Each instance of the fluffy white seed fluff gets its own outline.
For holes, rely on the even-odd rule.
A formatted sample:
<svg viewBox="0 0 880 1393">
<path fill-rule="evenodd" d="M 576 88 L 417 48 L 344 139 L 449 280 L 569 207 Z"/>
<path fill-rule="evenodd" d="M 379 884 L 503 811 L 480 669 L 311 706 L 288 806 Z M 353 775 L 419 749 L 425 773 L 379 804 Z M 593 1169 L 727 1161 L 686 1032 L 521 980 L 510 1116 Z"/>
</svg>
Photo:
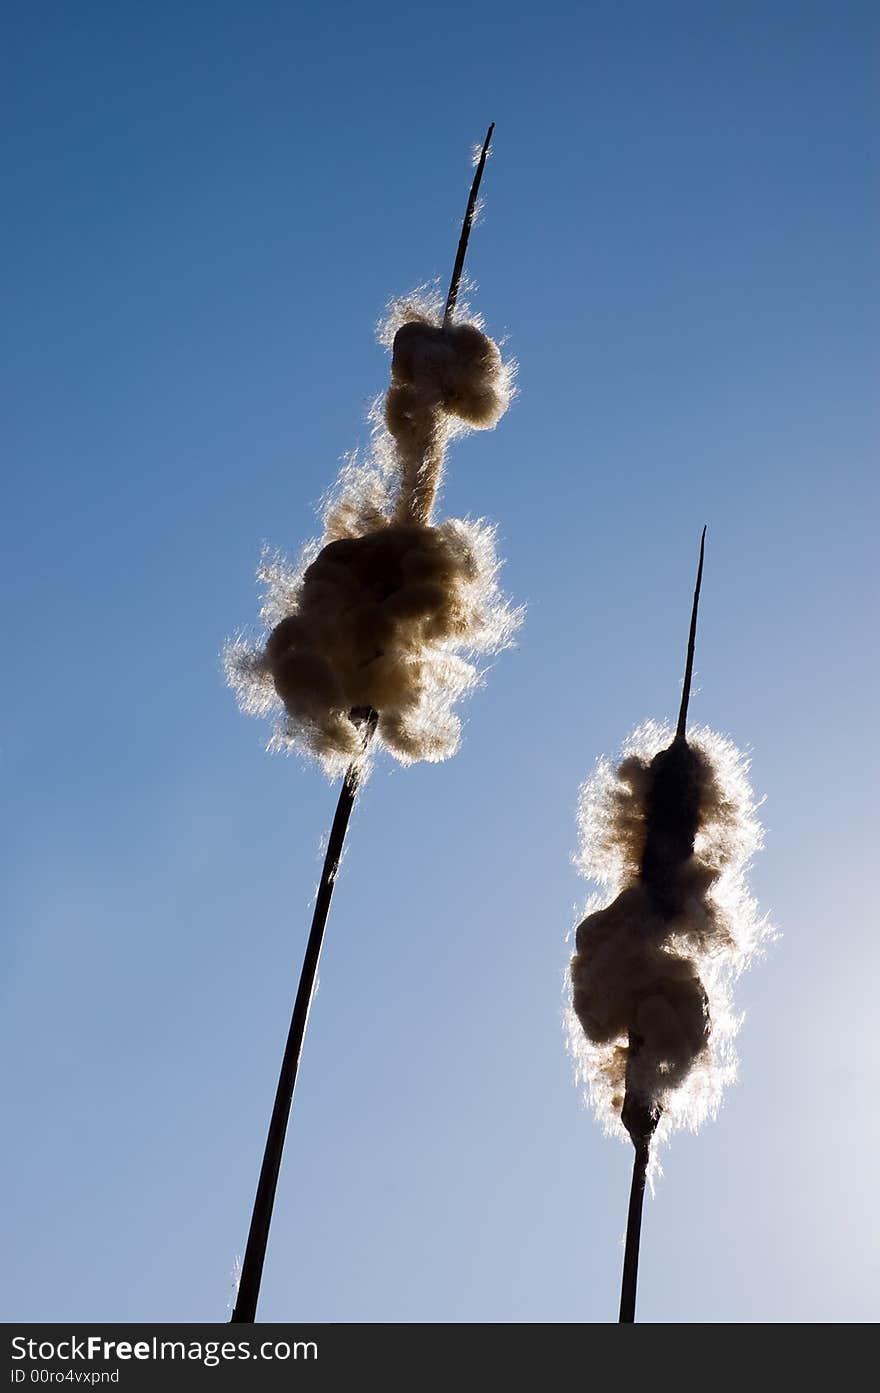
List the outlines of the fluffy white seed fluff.
<svg viewBox="0 0 880 1393">
<path fill-rule="evenodd" d="M 582 788 L 579 802 L 580 868 L 605 891 L 592 898 L 578 930 L 570 971 L 572 998 L 567 1013 L 569 1043 L 579 1076 L 605 1129 L 627 1138 L 620 1116 L 627 1087 L 650 1108 L 661 1110 L 657 1140 L 683 1125 L 695 1130 L 717 1109 L 724 1086 L 735 1074 L 734 1039 L 740 1024 L 731 1006 L 731 985 L 770 932 L 746 886 L 745 872 L 762 839 L 744 757 L 729 740 L 703 727 L 688 732 L 686 764 L 696 829 L 691 855 L 667 857 L 660 877 L 650 871 L 649 835 L 657 839 L 656 780 L 660 752 L 671 748 L 672 730 L 650 722 L 632 734 L 617 768 L 603 760 Z M 641 1049 L 630 1058 L 630 1034 L 641 1038 Z M 660 861 L 664 861 L 663 831 L 660 827 Z"/>
<path fill-rule="evenodd" d="M 240 638 L 226 647 L 226 670 L 243 709 L 254 714 L 277 714 L 272 746 L 309 751 L 334 776 L 363 752 L 357 713 L 368 707 L 378 712 L 377 738 L 402 762 L 445 759 L 456 751 L 461 730 L 453 703 L 481 679 L 473 658 L 506 647 L 522 616 L 500 596 L 494 530 L 483 521 L 431 521 L 449 436 L 465 429 L 494 427 L 510 401 L 512 371 L 477 322 L 443 325 L 436 302 L 420 297 L 394 304 L 380 337 L 392 347 L 391 385 L 383 406 L 373 406 L 373 445 L 366 461 L 349 458 L 323 508 L 323 538 L 307 548 L 297 568 L 277 554 L 265 555 L 258 575 L 265 588 L 263 638 L 256 645 Z"/>
</svg>

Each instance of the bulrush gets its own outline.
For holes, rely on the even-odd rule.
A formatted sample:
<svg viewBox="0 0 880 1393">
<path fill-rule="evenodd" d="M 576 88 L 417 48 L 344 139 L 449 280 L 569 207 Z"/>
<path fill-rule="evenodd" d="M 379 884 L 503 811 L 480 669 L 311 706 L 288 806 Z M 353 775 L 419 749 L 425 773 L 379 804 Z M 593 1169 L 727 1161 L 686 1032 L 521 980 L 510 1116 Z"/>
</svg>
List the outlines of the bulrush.
<svg viewBox="0 0 880 1393">
<path fill-rule="evenodd" d="M 276 716 L 270 747 L 299 750 L 317 757 L 328 774 L 344 778 L 330 835 L 278 1086 L 232 1321 L 254 1321 L 285 1135 L 329 907 L 350 816 L 370 753 L 382 746 L 402 762 L 445 759 L 457 749 L 461 727 L 453 703 L 479 680 L 478 656 L 507 646 L 521 617 L 499 595 L 494 530 L 483 521 L 432 520 L 449 438 L 468 430 L 495 426 L 511 399 L 512 370 L 479 323 L 454 318 L 467 245 L 492 132 L 491 126 L 477 162 L 446 306 L 423 294 L 393 304 L 380 336 L 392 349 L 390 389 L 372 411 L 373 439 L 368 458 L 347 460 L 324 508 L 322 538 L 308 547 L 297 567 L 278 554 L 265 555 L 259 574 L 265 588 L 263 637 L 255 644 L 239 637 L 226 647 L 226 673 L 245 711 Z"/>
<path fill-rule="evenodd" d="M 695 1129 L 718 1107 L 723 1087 L 736 1070 L 732 1042 L 740 1023 L 731 1010 L 730 987 L 768 931 L 744 882 L 747 866 L 762 840 L 747 776 L 748 762 L 728 740 L 705 728 L 686 728 L 706 533 L 704 528 L 692 612 L 684 686 L 676 730 L 650 722 L 634 732 L 616 769 L 604 760 L 581 790 L 579 816 L 583 873 L 606 887 L 607 897 L 596 897 L 576 932 L 576 950 L 571 963 L 572 1008 L 570 1038 L 578 1069 L 605 1128 L 630 1137 L 636 1151 L 627 1235 L 620 1321 L 634 1320 L 641 1209 L 652 1144 L 682 1124 Z"/>
</svg>

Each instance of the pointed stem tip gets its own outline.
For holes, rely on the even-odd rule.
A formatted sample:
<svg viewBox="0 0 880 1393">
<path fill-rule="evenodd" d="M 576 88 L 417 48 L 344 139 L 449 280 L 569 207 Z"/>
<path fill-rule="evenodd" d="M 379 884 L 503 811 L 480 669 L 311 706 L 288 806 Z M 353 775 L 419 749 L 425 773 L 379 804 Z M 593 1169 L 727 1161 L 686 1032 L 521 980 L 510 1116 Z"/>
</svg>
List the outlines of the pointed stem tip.
<svg viewBox="0 0 880 1393">
<path fill-rule="evenodd" d="M 495 125 L 493 121 L 489 126 L 477 165 L 466 209 L 444 312 L 444 324 L 448 323 L 456 305 L 470 233 L 474 218 L 477 197 Z"/>
<path fill-rule="evenodd" d="M 686 742 L 686 726 L 693 671 L 698 609 L 703 569 L 706 531 L 705 525 L 701 537 L 698 569 L 694 593 L 682 695 L 675 739 L 678 743 Z"/>
</svg>

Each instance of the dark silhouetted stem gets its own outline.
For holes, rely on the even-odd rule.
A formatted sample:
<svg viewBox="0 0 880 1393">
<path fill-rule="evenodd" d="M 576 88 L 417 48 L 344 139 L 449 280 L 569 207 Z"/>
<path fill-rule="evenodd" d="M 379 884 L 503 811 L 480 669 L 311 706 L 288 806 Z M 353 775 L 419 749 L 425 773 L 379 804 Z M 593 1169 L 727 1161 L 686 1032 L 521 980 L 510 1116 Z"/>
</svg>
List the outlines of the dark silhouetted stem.
<svg viewBox="0 0 880 1393">
<path fill-rule="evenodd" d="M 255 1321 L 261 1281 L 284 1144 L 328 914 L 347 829 L 356 798 L 360 780 L 359 765 L 353 762 L 346 772 L 330 833 L 275 1098 L 257 1190 L 232 1323 L 251 1323 Z M 376 711 L 352 711 L 352 718 L 361 727 L 365 750 L 373 735 L 378 717 Z"/>
<path fill-rule="evenodd" d="M 448 322 L 455 307 L 460 286 L 468 243 L 474 217 L 478 193 L 494 128 L 494 121 L 489 127 L 481 152 L 472 184 L 463 223 L 444 313 L 444 323 Z"/>
<path fill-rule="evenodd" d="M 650 1147 L 650 1139 L 640 1139 L 634 1143 L 635 1151 L 628 1215 L 620 1306 L 619 1323 L 634 1323 L 635 1313 L 642 1212 Z"/>
<path fill-rule="evenodd" d="M 660 1120 L 661 1108 L 642 1094 L 634 1075 L 639 1056 L 645 1044 L 644 1038 L 631 1028 L 628 1037 L 626 1090 L 620 1119 L 634 1144 L 635 1152 L 627 1225 L 619 1323 L 634 1323 L 642 1210 L 651 1142 Z"/>
<path fill-rule="evenodd" d="M 698 569 L 694 594 L 688 644 L 686 665 L 681 703 L 675 739 L 678 743 L 686 740 L 686 723 L 693 671 L 698 610 L 703 568 L 706 529 L 704 525 L 701 539 Z"/>
</svg>

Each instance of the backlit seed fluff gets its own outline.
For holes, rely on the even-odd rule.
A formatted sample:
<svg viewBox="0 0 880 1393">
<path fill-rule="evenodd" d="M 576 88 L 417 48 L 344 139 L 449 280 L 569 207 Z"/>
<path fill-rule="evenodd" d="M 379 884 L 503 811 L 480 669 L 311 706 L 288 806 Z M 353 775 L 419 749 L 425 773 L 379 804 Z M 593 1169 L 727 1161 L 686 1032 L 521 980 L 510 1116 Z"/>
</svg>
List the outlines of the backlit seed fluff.
<svg viewBox="0 0 880 1393">
<path fill-rule="evenodd" d="M 431 521 L 449 435 L 470 427 L 494 426 L 510 402 L 512 373 L 495 344 L 473 323 L 442 325 L 436 303 L 416 298 L 393 305 L 381 337 L 392 344 L 392 381 L 382 410 L 373 408 L 373 443 L 368 459 L 347 461 L 324 509 L 322 541 L 308 548 L 296 569 L 278 555 L 267 555 L 258 574 L 265 586 L 264 639 L 255 645 L 240 639 L 227 646 L 226 671 L 244 709 L 261 715 L 279 711 L 272 746 L 300 748 L 316 756 L 333 776 L 363 751 L 356 713 L 370 707 L 378 712 L 377 738 L 402 762 L 445 759 L 457 749 L 461 725 L 452 705 L 481 678 L 473 658 L 507 646 L 522 616 L 508 606 L 498 590 L 494 529 L 483 521 Z"/>
<path fill-rule="evenodd" d="M 762 839 L 747 775 L 748 763 L 731 742 L 703 727 L 690 730 L 686 741 L 673 741 L 671 729 L 650 722 L 634 732 L 616 769 L 603 760 L 580 794 L 581 869 L 607 892 L 593 897 L 576 933 L 576 950 L 570 965 L 569 1043 L 578 1072 L 606 1129 L 627 1137 L 620 1117 L 626 1091 L 645 1109 L 659 1115 L 658 1140 L 681 1125 L 695 1129 L 717 1109 L 724 1085 L 735 1075 L 734 1038 L 741 1022 L 732 1011 L 731 986 L 769 932 L 744 881 L 747 868 Z M 630 1059 L 630 1040 L 642 1042 Z"/>
</svg>

